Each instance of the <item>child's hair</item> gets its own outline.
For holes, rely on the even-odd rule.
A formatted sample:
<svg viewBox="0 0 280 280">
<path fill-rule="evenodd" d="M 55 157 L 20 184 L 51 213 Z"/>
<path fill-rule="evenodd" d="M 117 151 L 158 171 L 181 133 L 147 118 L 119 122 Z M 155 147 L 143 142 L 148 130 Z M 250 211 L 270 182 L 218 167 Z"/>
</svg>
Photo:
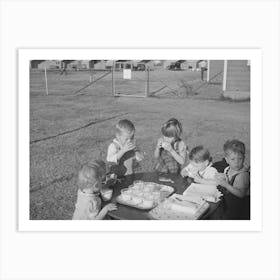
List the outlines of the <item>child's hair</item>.
<svg viewBox="0 0 280 280">
<path fill-rule="evenodd" d="M 93 188 L 97 181 L 100 181 L 102 176 L 106 173 L 106 168 L 105 163 L 101 160 L 95 160 L 82 166 L 83 167 L 79 170 L 78 175 L 77 184 L 79 189 L 82 190 L 89 188 L 89 189 L 93 189 Z"/>
<path fill-rule="evenodd" d="M 121 134 L 121 133 L 125 132 L 129 134 L 134 134 L 135 130 L 135 128 L 134 124 L 130 121 L 126 119 L 122 119 L 124 120 L 121 120 L 117 123 L 116 128 L 116 132 L 117 134 Z"/>
<path fill-rule="evenodd" d="M 237 153 L 243 156 L 244 158 L 245 154 L 245 144 L 239 140 L 233 139 L 234 140 L 229 140 L 225 143 L 223 148 L 226 155 L 228 155 L 229 152 Z"/>
<path fill-rule="evenodd" d="M 209 150 L 200 145 L 201 146 L 197 146 L 192 149 L 189 154 L 189 159 L 197 163 L 203 162 L 207 160 L 210 162 L 212 161 Z"/>
<path fill-rule="evenodd" d="M 163 124 L 163 125 L 161 129 L 162 134 L 166 137 L 174 137 L 175 139 L 175 141 L 180 140 L 180 137 L 182 133 L 182 126 L 180 122 L 177 119 L 173 118 L 172 118 Z"/>
</svg>

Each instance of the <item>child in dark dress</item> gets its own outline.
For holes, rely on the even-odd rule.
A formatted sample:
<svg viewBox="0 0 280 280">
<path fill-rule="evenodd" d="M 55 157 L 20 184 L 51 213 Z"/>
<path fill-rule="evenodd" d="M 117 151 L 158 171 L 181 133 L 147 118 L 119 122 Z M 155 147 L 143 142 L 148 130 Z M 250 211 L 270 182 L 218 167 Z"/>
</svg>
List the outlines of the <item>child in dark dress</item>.
<svg viewBox="0 0 280 280">
<path fill-rule="evenodd" d="M 238 140 L 228 140 L 224 145 L 225 160 L 229 166 L 225 168 L 224 173 L 219 173 L 216 178 L 220 186 L 221 186 L 225 189 L 224 196 L 224 211 L 221 219 L 232 220 L 239 220 L 250 219 L 250 176 L 248 168 L 244 166 L 245 154 L 245 144 Z"/>
</svg>

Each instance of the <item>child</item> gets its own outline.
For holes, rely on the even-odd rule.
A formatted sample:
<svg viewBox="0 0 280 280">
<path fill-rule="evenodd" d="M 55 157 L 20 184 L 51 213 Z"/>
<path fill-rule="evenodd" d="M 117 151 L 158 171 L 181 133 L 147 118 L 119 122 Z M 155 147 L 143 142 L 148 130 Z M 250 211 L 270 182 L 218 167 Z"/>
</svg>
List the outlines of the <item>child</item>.
<svg viewBox="0 0 280 280">
<path fill-rule="evenodd" d="M 182 125 L 177 119 L 173 118 L 164 123 L 161 129 L 162 137 L 158 139 L 156 148 L 154 154 L 155 158 L 157 159 L 157 163 L 155 168 L 158 172 L 163 173 L 180 173 L 181 167 L 184 164 L 187 150 L 185 143 L 181 139 L 182 129 Z"/>
<path fill-rule="evenodd" d="M 101 181 L 104 176 L 106 172 L 105 162 L 96 160 L 88 164 L 84 165 L 81 169 L 78 174 L 78 178 L 77 182 L 78 186 L 78 191 L 77 200 L 72 220 L 100 220 L 104 218 L 108 212 L 117 209 L 116 205 L 112 204 L 113 203 L 108 204 L 101 209 L 101 200 L 98 196 L 102 186 Z"/>
<path fill-rule="evenodd" d="M 224 148 L 225 158 L 229 166 L 224 170 L 224 174 L 217 174 L 217 180 L 219 184 L 227 190 L 224 196 L 225 209 L 224 210 L 223 219 L 250 219 L 250 175 L 248 169 L 244 166 L 245 154 L 245 144 L 238 140 L 229 140 L 224 144 Z"/>
<path fill-rule="evenodd" d="M 133 165 L 134 159 L 140 162 L 143 158 L 143 156 L 137 148 L 134 139 L 135 132 L 135 128 L 132 122 L 126 119 L 119 121 L 116 126 L 116 137 L 110 145 L 109 144 L 107 155 L 107 161 L 115 164 L 114 173 L 121 175 L 129 175 L 134 173 Z"/>
<path fill-rule="evenodd" d="M 207 184 L 217 184 L 216 177 L 217 171 L 216 169 L 212 167 L 210 154 L 209 151 L 202 146 L 197 146 L 191 150 L 190 155 L 189 153 L 190 162 L 181 172 L 182 177 L 188 177 L 186 176 L 193 178 L 196 183 Z"/>
</svg>

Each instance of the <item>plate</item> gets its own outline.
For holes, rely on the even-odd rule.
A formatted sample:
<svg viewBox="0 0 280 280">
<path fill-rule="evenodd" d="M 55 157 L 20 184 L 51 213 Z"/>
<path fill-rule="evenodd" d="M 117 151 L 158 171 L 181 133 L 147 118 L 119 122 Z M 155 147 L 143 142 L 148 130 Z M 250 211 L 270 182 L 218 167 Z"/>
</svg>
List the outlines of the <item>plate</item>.
<svg viewBox="0 0 280 280">
<path fill-rule="evenodd" d="M 120 204 L 136 208 L 142 210 L 150 210 L 154 208 L 154 207 L 158 205 L 157 204 L 156 202 L 153 202 L 153 205 L 149 207 L 145 206 L 143 206 L 142 202 L 137 204 L 133 203 L 131 200 L 127 201 L 122 199 L 121 195 L 120 195 L 116 198 L 116 202 Z"/>
<path fill-rule="evenodd" d="M 172 187 L 155 183 L 153 182 L 141 182 L 137 181 L 137 182 L 127 188 L 133 191 L 128 194 L 132 197 L 132 199 L 128 200 L 124 200 L 120 194 L 116 199 L 117 202 L 121 204 L 139 209 L 144 210 L 150 210 L 155 207 L 162 201 L 173 193 L 174 193 L 175 189 Z M 153 201 L 153 205 L 143 205 L 143 200 L 148 201 Z M 138 203 L 134 202 L 133 202 L 133 198 L 139 198 L 142 201 Z"/>
</svg>

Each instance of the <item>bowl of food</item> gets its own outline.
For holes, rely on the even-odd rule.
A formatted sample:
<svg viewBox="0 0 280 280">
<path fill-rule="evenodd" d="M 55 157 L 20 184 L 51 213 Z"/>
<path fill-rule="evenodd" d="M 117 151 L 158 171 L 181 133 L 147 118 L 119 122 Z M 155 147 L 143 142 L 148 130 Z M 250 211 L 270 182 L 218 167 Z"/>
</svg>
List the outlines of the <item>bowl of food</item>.
<svg viewBox="0 0 280 280">
<path fill-rule="evenodd" d="M 161 200 L 161 193 L 158 191 L 154 191 L 152 194 L 154 200 L 158 202 Z"/>
<path fill-rule="evenodd" d="M 134 205 L 139 204 L 143 201 L 143 198 L 142 198 L 138 196 L 132 196 L 131 199 L 131 201 Z"/>
<path fill-rule="evenodd" d="M 133 196 L 141 196 L 143 193 L 143 191 L 138 189 L 132 189 L 131 192 Z"/>
<path fill-rule="evenodd" d="M 154 188 L 154 185 L 150 184 L 148 184 L 144 186 L 143 191 L 146 192 L 152 192 Z"/>
<path fill-rule="evenodd" d="M 143 190 L 144 187 L 143 184 L 134 184 L 132 187 L 132 189 L 137 190 Z"/>
<path fill-rule="evenodd" d="M 142 207 L 145 208 L 152 208 L 154 205 L 154 201 L 151 199 L 143 199 L 142 203 L 141 204 Z"/>
<path fill-rule="evenodd" d="M 143 196 L 144 199 L 147 200 L 154 200 L 154 197 L 152 193 L 145 193 Z"/>
<path fill-rule="evenodd" d="M 144 185 L 144 181 L 139 180 L 135 180 L 133 183 L 134 186 L 138 185 L 139 186 L 143 186 Z"/>
</svg>

